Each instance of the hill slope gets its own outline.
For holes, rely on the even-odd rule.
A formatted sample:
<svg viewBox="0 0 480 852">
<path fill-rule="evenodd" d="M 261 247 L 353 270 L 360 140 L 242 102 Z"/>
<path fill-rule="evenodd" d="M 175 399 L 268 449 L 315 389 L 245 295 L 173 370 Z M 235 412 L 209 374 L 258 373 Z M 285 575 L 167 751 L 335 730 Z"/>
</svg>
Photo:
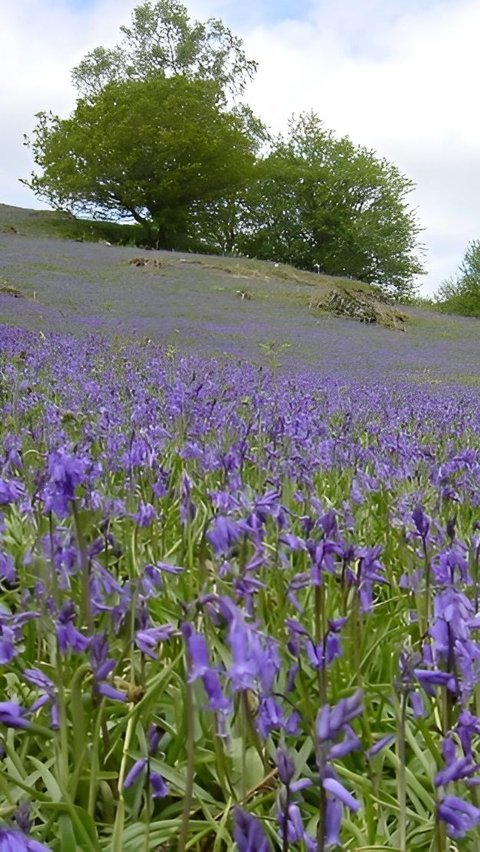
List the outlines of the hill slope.
<svg viewBox="0 0 480 852">
<path fill-rule="evenodd" d="M 61 214 L 26 210 L 0 205 L 0 321 L 44 331 L 67 331 L 79 334 L 95 332 L 157 340 L 177 349 L 216 354 L 223 353 L 290 368 L 310 367 L 333 375 L 398 377 L 432 381 L 448 378 L 480 382 L 480 353 L 476 322 L 405 308 L 409 318 L 407 334 L 342 318 L 311 308 L 335 294 L 371 294 L 371 289 L 361 283 L 303 272 L 286 266 L 252 260 L 166 252 L 143 251 L 138 248 L 72 239 L 75 229 L 86 225 Z"/>
</svg>

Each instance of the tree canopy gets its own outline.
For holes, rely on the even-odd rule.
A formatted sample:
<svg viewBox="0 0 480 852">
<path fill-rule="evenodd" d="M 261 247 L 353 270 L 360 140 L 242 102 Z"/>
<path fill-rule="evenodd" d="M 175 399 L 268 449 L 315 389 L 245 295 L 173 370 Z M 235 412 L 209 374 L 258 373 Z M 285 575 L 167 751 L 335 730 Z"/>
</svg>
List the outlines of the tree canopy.
<svg viewBox="0 0 480 852">
<path fill-rule="evenodd" d="M 219 243 L 256 257 L 290 263 L 302 268 L 361 279 L 378 285 L 395 297 L 405 297 L 411 294 L 413 277 L 423 271 L 418 258 L 419 247 L 417 241 L 419 230 L 414 212 L 408 205 L 407 199 L 414 186 L 396 167 L 365 148 L 356 146 L 347 138 L 337 138 L 313 112 L 291 120 L 288 136 L 278 136 L 257 172 L 257 179 L 244 195 L 238 195 L 227 204 L 223 200 L 203 209 L 201 214 L 211 241 L 216 229 Z"/>
<path fill-rule="evenodd" d="M 154 3 L 148 0 L 133 9 L 131 27 L 120 27 L 123 38 L 114 48 L 96 47 L 72 70 L 72 79 L 81 97 L 97 96 L 111 82 L 139 81 L 162 75 L 168 77 L 178 75 L 191 79 L 212 80 L 224 91 L 236 96 L 242 93 L 246 84 L 256 71 L 257 63 L 246 58 L 241 41 L 218 19 L 211 18 L 205 22 L 191 21 L 185 6 L 173 0 L 160 0 Z"/>
<path fill-rule="evenodd" d="M 473 240 L 467 247 L 464 257 L 459 267 L 457 274 L 443 282 L 435 295 L 435 300 L 442 311 L 467 316 L 480 317 L 480 240 Z"/>
<path fill-rule="evenodd" d="M 94 213 L 116 218 L 132 217 L 144 226 L 149 238 L 161 247 L 172 247 L 183 230 L 182 221 L 192 203 L 211 199 L 251 179 L 255 161 L 256 125 L 247 110 L 225 111 L 220 109 L 221 91 L 214 81 L 190 80 L 184 76 L 160 77 L 145 80 L 108 83 L 96 96 L 79 100 L 72 116 L 64 120 L 42 113 L 30 143 L 41 174 L 33 175 L 29 184 L 36 194 L 55 206 L 78 212 Z"/>
</svg>

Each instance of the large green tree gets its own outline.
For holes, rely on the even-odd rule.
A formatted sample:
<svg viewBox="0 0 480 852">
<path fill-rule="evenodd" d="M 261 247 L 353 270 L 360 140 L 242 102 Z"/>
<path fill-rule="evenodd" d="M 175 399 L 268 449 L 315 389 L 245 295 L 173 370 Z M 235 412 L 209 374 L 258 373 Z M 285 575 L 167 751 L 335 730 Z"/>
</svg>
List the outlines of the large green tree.
<svg viewBox="0 0 480 852">
<path fill-rule="evenodd" d="M 291 120 L 289 133 L 274 140 L 258 172 L 258 178 L 246 192 L 203 207 L 199 212 L 199 224 L 204 227 L 210 244 L 217 242 L 256 257 L 290 263 L 302 268 L 357 278 L 378 285 L 395 298 L 406 298 L 413 294 L 415 276 L 423 271 L 419 258 L 421 248 L 418 243 L 419 229 L 414 212 L 407 202 L 414 185 L 396 167 L 367 149 L 355 145 L 347 138 L 337 138 L 313 112 Z"/>
<path fill-rule="evenodd" d="M 458 271 L 454 276 L 446 280 L 439 288 L 435 295 L 435 300 L 442 311 L 467 316 L 480 317 L 480 240 L 473 240 L 467 247 L 465 254 Z"/>
<path fill-rule="evenodd" d="M 184 6 L 174 0 L 146 1 L 133 10 L 131 27 L 121 27 L 122 39 L 112 50 L 100 47 L 89 53 L 71 73 L 79 94 L 74 112 L 67 120 L 46 112 L 37 113 L 38 122 L 29 140 L 37 169 L 25 183 L 51 206 L 65 208 L 72 212 L 112 218 L 130 217 L 143 225 L 147 240 L 163 247 L 182 247 L 190 219 L 190 208 L 205 204 L 245 186 L 251 179 L 255 158 L 263 133 L 262 126 L 247 107 L 238 104 L 232 109 L 232 97 L 241 93 L 257 65 L 246 58 L 241 42 L 218 19 L 192 23 Z"/>
<path fill-rule="evenodd" d="M 35 193 L 55 207 L 110 218 L 131 217 L 143 225 L 148 241 L 164 248 L 181 247 L 190 205 L 216 198 L 238 186 L 244 186 L 252 177 L 259 126 L 247 109 L 226 110 L 222 106 L 223 94 L 216 82 L 179 76 L 167 77 L 160 75 L 148 79 L 108 83 L 97 95 L 78 100 L 73 114 L 67 120 L 43 113 L 38 115 L 38 122 L 30 143 L 38 169 L 27 183 Z"/>
</svg>

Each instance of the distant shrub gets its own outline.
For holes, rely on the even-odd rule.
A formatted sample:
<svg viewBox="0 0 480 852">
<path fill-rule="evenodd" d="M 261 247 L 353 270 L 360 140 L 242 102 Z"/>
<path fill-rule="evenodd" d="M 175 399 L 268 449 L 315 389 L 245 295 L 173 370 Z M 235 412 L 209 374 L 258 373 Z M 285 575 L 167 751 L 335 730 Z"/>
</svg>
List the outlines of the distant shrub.
<svg viewBox="0 0 480 852">
<path fill-rule="evenodd" d="M 470 242 L 468 246 L 463 260 L 456 275 L 444 281 L 434 296 L 439 309 L 443 312 L 475 317 L 480 317 L 480 240 Z"/>
</svg>

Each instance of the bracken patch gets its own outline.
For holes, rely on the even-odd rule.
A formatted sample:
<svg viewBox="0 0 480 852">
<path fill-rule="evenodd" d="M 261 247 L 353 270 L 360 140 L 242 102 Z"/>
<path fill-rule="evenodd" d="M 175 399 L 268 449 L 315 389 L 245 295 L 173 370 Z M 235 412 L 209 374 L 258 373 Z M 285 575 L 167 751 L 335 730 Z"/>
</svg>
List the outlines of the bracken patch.
<svg viewBox="0 0 480 852">
<path fill-rule="evenodd" d="M 322 291 L 313 295 L 310 300 L 310 309 L 327 311 L 339 317 L 350 318 L 368 324 L 378 323 L 388 328 L 404 330 L 407 320 L 407 315 L 392 306 L 382 294 L 373 293 L 363 289 L 343 288 L 335 287 L 326 292 Z"/>
</svg>

